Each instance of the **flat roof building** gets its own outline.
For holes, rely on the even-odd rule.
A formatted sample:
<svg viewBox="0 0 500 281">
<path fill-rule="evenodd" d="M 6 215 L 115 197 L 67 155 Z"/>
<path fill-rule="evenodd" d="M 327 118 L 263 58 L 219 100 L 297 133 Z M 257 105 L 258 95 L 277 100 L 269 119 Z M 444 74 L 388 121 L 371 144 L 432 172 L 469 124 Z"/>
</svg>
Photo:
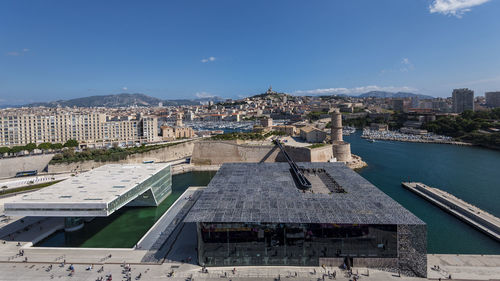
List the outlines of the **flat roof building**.
<svg viewBox="0 0 500 281">
<path fill-rule="evenodd" d="M 452 102 L 453 112 L 456 113 L 461 113 L 466 110 L 474 110 L 474 91 L 470 90 L 467 88 L 464 88 L 460 89 L 454 89 L 452 93 Z"/>
<path fill-rule="evenodd" d="M 336 266 L 343 265 L 394 268 L 415 276 L 426 276 L 427 269 L 426 246 L 426 224 L 388 196 L 342 163 L 297 163 L 304 175 L 311 183 L 312 187 L 306 190 L 299 188 L 290 171 L 288 163 L 225 163 L 220 169 L 185 218 L 185 222 L 196 222 L 198 231 L 198 261 L 205 266 L 266 265 L 315 266 L 323 265 Z"/>
<path fill-rule="evenodd" d="M 171 192 L 171 168 L 169 164 L 109 164 L 75 176 L 63 181 L 35 192 L 23 195 L 17 200 L 4 205 L 6 215 L 13 216 L 42 216 L 65 217 L 89 217 L 108 216 L 125 205 L 134 206 L 156 206 L 166 198 Z"/>
<path fill-rule="evenodd" d="M 500 91 L 496 91 L 498 92 L 487 92 L 485 93 L 486 105 L 489 107 L 494 107 L 492 108 L 500 107 Z"/>
</svg>

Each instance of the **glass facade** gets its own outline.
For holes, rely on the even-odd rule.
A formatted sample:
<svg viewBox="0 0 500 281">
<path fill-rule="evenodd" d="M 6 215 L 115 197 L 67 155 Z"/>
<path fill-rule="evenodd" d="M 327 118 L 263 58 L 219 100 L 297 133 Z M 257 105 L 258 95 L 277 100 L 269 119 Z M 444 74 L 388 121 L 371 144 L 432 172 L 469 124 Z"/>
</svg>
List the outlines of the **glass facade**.
<svg viewBox="0 0 500 281">
<path fill-rule="evenodd" d="M 311 224 L 234 223 L 198 223 L 198 238 L 199 261 L 201 265 L 210 266 L 261 265 L 319 266 L 319 258 L 340 257 L 397 258 L 397 225 Z"/>
<path fill-rule="evenodd" d="M 158 204 L 162 202 L 171 192 L 172 181 L 171 168 L 172 167 L 168 166 L 153 177 L 153 182 L 151 186 L 152 191 Z"/>
<path fill-rule="evenodd" d="M 125 193 L 125 194 L 119 196 L 115 200 L 108 204 L 108 213 L 111 213 L 120 208 L 128 203 L 132 200 L 136 198 L 150 188 L 155 196 L 156 205 L 163 201 L 168 194 L 170 194 L 172 181 L 171 178 L 171 168 L 172 167 L 168 166 L 146 180 Z"/>
</svg>

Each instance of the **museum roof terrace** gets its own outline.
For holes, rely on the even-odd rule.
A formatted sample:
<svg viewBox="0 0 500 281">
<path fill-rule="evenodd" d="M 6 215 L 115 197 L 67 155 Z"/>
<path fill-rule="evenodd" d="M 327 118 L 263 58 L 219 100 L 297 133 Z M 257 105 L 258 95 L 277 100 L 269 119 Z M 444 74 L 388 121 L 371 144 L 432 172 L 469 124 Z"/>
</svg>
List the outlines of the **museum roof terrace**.
<svg viewBox="0 0 500 281">
<path fill-rule="evenodd" d="M 388 224 L 395 225 L 404 224 L 421 225 L 426 224 L 362 177 L 341 163 L 296 163 L 313 185 L 310 190 L 300 190 L 290 172 L 290 166 L 286 163 L 225 163 L 220 169 L 205 190 L 186 218 L 186 222 L 212 222 L 227 223 L 236 222 L 269 223 L 326 223 L 349 224 Z"/>
</svg>

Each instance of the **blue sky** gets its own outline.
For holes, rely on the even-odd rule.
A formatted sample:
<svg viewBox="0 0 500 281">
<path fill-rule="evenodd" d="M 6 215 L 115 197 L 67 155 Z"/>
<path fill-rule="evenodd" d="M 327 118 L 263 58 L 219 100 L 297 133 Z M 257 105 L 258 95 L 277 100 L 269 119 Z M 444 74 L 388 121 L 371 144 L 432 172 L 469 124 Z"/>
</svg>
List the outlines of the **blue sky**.
<svg viewBox="0 0 500 281">
<path fill-rule="evenodd" d="M 101 1 L 5 0 L 0 2 L 0 104 L 13 104 L 128 92 L 138 92 L 169 99 L 216 95 L 235 98 L 263 92 L 270 84 L 277 90 L 295 94 L 343 93 L 354 94 L 378 89 L 394 91 L 403 90 L 444 97 L 450 96 L 453 88 L 470 87 L 482 96 L 485 91 L 500 90 L 500 0 L 385 0 L 271 1 L 267 0 L 189 1 Z"/>
</svg>

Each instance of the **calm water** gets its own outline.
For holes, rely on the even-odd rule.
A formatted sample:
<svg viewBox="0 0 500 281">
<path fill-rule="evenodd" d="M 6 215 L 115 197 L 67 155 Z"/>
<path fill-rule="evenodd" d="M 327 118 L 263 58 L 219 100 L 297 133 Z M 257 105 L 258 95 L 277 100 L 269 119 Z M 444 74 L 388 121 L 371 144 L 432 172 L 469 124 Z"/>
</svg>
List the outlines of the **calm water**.
<svg viewBox="0 0 500 281">
<path fill-rule="evenodd" d="M 161 216 L 189 186 L 203 186 L 207 185 L 216 172 L 191 172 L 174 176 L 172 178 L 172 193 L 157 207 L 125 207 L 112 214 L 111 216 L 103 218 L 96 218 L 87 224 L 81 230 L 67 233 L 63 231 L 59 231 L 38 243 L 36 246 L 51 247 L 94 247 L 99 248 L 104 247 L 115 248 L 132 247 L 151 227 Z"/>
<path fill-rule="evenodd" d="M 424 200 L 401 186 L 401 181 L 419 181 L 446 191 L 497 216 L 500 216 L 500 152 L 481 148 L 436 144 L 428 144 L 380 141 L 372 143 L 360 138 L 360 131 L 344 139 L 351 143 L 352 152 L 362 157 L 369 166 L 359 171 L 361 175 L 427 223 L 428 227 L 428 253 L 435 253 L 500 254 L 500 244 L 492 239 Z"/>
</svg>

